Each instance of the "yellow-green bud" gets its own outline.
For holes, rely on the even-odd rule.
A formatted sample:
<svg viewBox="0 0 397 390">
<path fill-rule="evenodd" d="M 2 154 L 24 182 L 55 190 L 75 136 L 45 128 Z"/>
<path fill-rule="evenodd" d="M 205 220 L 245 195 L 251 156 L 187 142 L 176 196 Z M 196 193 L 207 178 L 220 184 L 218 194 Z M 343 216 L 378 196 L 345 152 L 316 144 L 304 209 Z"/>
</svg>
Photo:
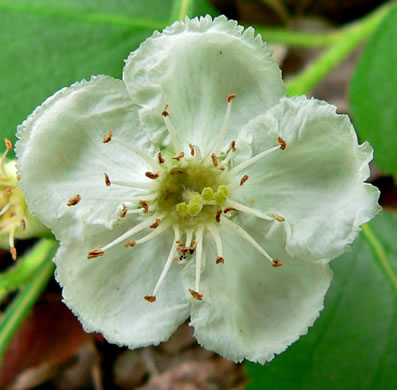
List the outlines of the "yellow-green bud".
<svg viewBox="0 0 397 390">
<path fill-rule="evenodd" d="M 219 186 L 215 194 L 214 193 L 214 198 L 217 203 L 217 204 L 221 205 L 225 203 L 226 199 L 229 194 L 229 192 L 225 185 L 220 185 L 222 186 Z"/>
<path fill-rule="evenodd" d="M 201 196 L 202 194 L 202 198 L 206 201 L 210 201 L 214 199 L 214 193 L 212 188 L 210 187 L 205 187 L 202 191 Z"/>
<path fill-rule="evenodd" d="M 177 213 L 181 216 L 185 216 L 188 212 L 188 207 L 186 203 L 184 202 L 182 202 L 176 205 Z"/>
<path fill-rule="evenodd" d="M 188 204 L 187 207 L 187 213 L 191 216 L 197 216 L 200 212 L 202 210 L 203 206 L 199 200 L 195 199 L 191 199 Z"/>
</svg>

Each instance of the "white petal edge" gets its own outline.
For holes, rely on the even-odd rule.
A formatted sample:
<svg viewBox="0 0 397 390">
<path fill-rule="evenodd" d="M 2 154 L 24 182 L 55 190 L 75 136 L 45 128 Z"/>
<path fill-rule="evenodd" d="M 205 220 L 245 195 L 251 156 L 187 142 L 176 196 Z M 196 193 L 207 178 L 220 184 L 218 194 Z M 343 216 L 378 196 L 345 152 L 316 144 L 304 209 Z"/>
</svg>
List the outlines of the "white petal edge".
<svg viewBox="0 0 397 390">
<path fill-rule="evenodd" d="M 91 201 L 84 198 L 97 197 L 111 198 L 130 197 L 136 195 L 133 189 L 106 187 L 103 173 L 109 174 L 110 178 L 117 180 L 130 178 L 136 181 L 148 180 L 144 175 L 147 164 L 129 150 L 111 142 L 104 145 L 103 140 L 111 128 L 113 135 L 145 150 L 147 141 L 139 125 L 136 106 L 132 103 L 122 81 L 106 76 L 95 76 L 89 81 L 81 81 L 59 91 L 50 97 L 29 116 L 18 128 L 17 135 L 19 139 L 16 145 L 16 151 L 18 158 L 18 169 L 21 176 L 20 184 L 32 213 L 38 216 L 44 224 L 50 227 L 59 238 L 65 232 L 79 240 L 83 239 L 83 224 L 102 224 L 110 229 L 116 221 L 120 210 L 120 202 Z M 79 204 L 73 207 L 68 207 L 66 202 L 78 193 L 82 199 Z"/>
<path fill-rule="evenodd" d="M 284 262 L 281 267 L 273 268 L 268 260 L 264 259 L 258 252 L 232 232 L 222 229 L 225 264 L 215 264 L 215 252 L 211 249 L 210 238 L 206 243 L 207 262 L 202 278 L 203 301 L 192 302 L 191 324 L 195 328 L 194 335 L 202 346 L 236 362 L 246 359 L 262 364 L 273 359 L 301 336 L 306 334 L 323 308 L 323 300 L 332 278 L 332 272 L 327 265 L 291 260 L 283 250 L 281 243 L 264 241 L 267 250 L 279 253 Z M 185 287 L 193 283 L 193 269 L 185 271 Z M 259 241 L 264 234 L 249 232 Z"/>
<path fill-rule="evenodd" d="M 220 131 L 225 114 L 228 95 L 236 93 L 238 97 L 234 100 L 226 144 L 230 144 L 244 124 L 257 115 L 261 114 L 278 102 L 285 93 L 280 70 L 273 60 L 269 51 L 259 35 L 255 37 L 253 28 L 246 29 L 223 16 L 213 19 L 208 15 L 204 17 L 192 19 L 186 18 L 184 22 L 176 22 L 161 33 L 156 32 L 128 57 L 123 73 L 123 78 L 133 101 L 141 105 L 140 116 L 141 122 L 148 135 L 155 143 L 161 142 L 170 143 L 163 137 L 167 135 L 161 114 L 166 103 L 169 105 L 169 117 L 173 124 L 181 141 L 186 147 L 190 143 L 198 145 L 204 153 L 209 153 L 216 142 L 216 135 Z"/>
<path fill-rule="evenodd" d="M 54 260 L 56 264 L 56 279 L 63 288 L 63 300 L 78 318 L 87 332 L 101 332 L 109 342 L 122 346 L 133 348 L 155 345 L 167 340 L 180 324 L 189 316 L 190 306 L 183 291 L 180 276 L 180 265 L 173 263 L 154 303 L 144 300 L 144 295 L 150 295 L 160 274 L 173 239 L 172 234 L 164 234 L 149 244 L 138 245 L 133 248 L 125 248 L 121 245 L 106 252 L 104 256 L 95 259 L 87 260 L 87 252 L 93 248 L 98 247 L 118 236 L 127 229 L 125 225 L 118 226 L 111 231 L 103 230 L 96 231 L 91 227 L 83 246 L 74 240 L 63 240 Z"/>
<path fill-rule="evenodd" d="M 255 207 L 265 212 L 276 212 L 285 218 L 291 228 L 291 235 L 286 244 L 290 255 L 313 261 L 326 262 L 338 256 L 348 249 L 360 230 L 359 226 L 374 217 L 381 209 L 378 204 L 379 190 L 370 184 L 364 182 L 369 176 L 369 163 L 372 159 L 372 149 L 368 143 L 358 144 L 356 134 L 347 116 L 336 114 L 336 107 L 321 101 L 304 97 L 284 98 L 266 114 L 253 120 L 242 130 L 237 144 L 241 146 L 242 156 L 247 159 L 248 149 L 253 156 L 276 145 L 279 136 L 286 140 L 287 149 L 274 152 L 246 171 L 250 178 L 244 189 L 238 192 L 237 197 L 243 203 L 255 202 Z"/>
</svg>

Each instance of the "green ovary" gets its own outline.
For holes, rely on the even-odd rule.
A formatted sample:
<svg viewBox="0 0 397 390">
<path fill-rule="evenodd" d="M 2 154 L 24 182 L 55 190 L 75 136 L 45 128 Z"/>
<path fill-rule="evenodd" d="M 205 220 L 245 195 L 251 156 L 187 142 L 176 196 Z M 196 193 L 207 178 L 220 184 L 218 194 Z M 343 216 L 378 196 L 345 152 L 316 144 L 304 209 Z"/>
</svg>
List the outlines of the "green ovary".
<svg viewBox="0 0 397 390">
<path fill-rule="evenodd" d="M 217 212 L 226 201 L 229 194 L 226 184 L 228 183 L 225 178 L 221 179 L 222 172 L 218 169 L 193 163 L 183 167 L 174 167 L 161 176 L 161 180 L 159 188 L 159 195 L 156 206 L 160 213 L 163 213 L 172 218 L 183 228 L 193 227 L 193 225 L 211 222 L 215 221 L 215 217 Z"/>
</svg>

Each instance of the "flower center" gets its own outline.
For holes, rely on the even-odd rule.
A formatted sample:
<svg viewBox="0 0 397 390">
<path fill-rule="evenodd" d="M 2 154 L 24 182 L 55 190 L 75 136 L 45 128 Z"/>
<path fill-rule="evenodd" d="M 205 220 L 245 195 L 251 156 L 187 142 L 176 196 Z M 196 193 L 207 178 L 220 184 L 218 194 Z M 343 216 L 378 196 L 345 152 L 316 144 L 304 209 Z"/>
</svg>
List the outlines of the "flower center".
<svg viewBox="0 0 397 390">
<path fill-rule="evenodd" d="M 168 218 L 173 219 L 173 224 L 179 225 L 180 229 L 185 230 L 199 225 L 214 221 L 218 210 L 226 201 L 229 194 L 227 187 L 228 182 L 226 177 L 222 175 L 222 171 L 216 168 L 194 158 L 178 161 L 169 168 L 163 169 L 163 173 L 160 177 L 157 191 L 158 197 L 155 202 L 156 208 L 161 214 L 168 214 Z"/>
<path fill-rule="evenodd" d="M 112 179 L 105 173 L 105 185 L 109 187 L 116 185 L 143 190 L 143 195 L 122 199 L 120 218 L 124 218 L 133 213 L 140 222 L 111 242 L 101 248 L 91 250 L 88 254 L 88 259 L 96 258 L 104 255 L 107 250 L 124 242 L 124 248 L 131 248 L 149 241 L 170 229 L 175 233 L 166 262 L 151 295 L 143 297 L 150 302 L 154 302 L 158 291 L 170 268 L 173 261 L 183 265 L 188 261 L 195 261 L 195 287 L 188 290 L 194 299 L 202 300 L 203 294 L 200 290 L 200 280 L 202 269 L 204 237 L 211 236 L 217 252 L 216 264 L 224 264 L 223 249 L 220 227 L 233 231 L 259 251 L 275 267 L 282 265 L 281 261 L 269 255 L 252 236 L 230 218 L 233 214 L 241 212 L 272 222 L 285 222 L 286 233 L 290 235 L 290 228 L 284 217 L 274 212 L 263 212 L 233 200 L 234 194 L 243 187 L 250 177 L 242 171 L 272 153 L 278 153 L 286 148 L 286 142 L 280 137 L 274 141 L 274 146 L 237 165 L 233 164 L 233 158 L 238 152 L 235 140 L 231 142 L 226 152 L 220 152 L 226 135 L 230 118 L 232 101 L 237 96 L 233 94 L 227 97 L 227 107 L 223 124 L 213 151 L 208 155 L 203 156 L 199 146 L 190 144 L 183 150 L 169 116 L 167 104 L 162 114 L 173 146 L 173 154 L 166 150 L 158 153 L 155 159 L 136 147 L 114 137 L 112 131 L 103 139 L 103 143 L 116 142 L 143 158 L 152 169 L 144 173 L 147 180 L 139 183 Z M 67 206 L 76 206 L 82 198 L 78 194 L 67 202 Z M 106 198 L 101 200 L 116 200 Z"/>
</svg>

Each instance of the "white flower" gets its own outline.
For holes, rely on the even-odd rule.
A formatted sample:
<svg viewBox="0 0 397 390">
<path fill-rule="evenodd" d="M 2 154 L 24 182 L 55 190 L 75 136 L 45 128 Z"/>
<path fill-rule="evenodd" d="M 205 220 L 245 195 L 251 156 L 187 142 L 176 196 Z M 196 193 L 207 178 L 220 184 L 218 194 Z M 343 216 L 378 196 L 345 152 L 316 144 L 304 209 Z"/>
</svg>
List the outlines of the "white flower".
<svg viewBox="0 0 397 390">
<path fill-rule="evenodd" d="M 18 129 L 19 142 L 17 146 L 21 184 L 31 208 L 53 231 L 61 242 L 55 261 L 66 304 L 77 314 L 87 331 L 100 331 L 111 342 L 135 348 L 166 341 L 171 333 L 190 316 L 198 343 L 230 359 L 240 361 L 245 358 L 263 363 L 284 350 L 313 324 L 323 306 L 323 300 L 332 276 L 326 263 L 346 250 L 359 231 L 359 225 L 372 218 L 378 210 L 378 190 L 364 181 L 368 176 L 372 151 L 367 142 L 360 146 L 348 117 L 335 114 L 335 107 L 313 99 L 285 97 L 280 71 L 260 37 L 224 17 L 178 21 L 161 34 L 156 32 L 128 57 L 123 74 L 123 81 L 100 75 L 61 90 L 44 102 Z"/>
</svg>

